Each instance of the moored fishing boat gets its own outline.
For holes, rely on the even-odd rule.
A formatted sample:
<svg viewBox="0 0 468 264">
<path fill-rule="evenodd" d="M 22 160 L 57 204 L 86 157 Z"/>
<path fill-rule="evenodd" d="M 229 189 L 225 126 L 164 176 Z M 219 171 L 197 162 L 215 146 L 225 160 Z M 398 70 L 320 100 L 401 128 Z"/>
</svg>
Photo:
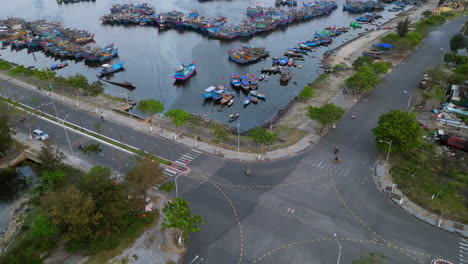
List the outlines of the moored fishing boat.
<svg viewBox="0 0 468 264">
<path fill-rule="evenodd" d="M 113 73 L 114 73 L 123 69 L 124 61 L 121 62 L 117 64 L 111 65 L 113 64 L 103 64 L 102 66 L 103 68 L 97 72 L 101 75 L 107 75 Z"/>
<path fill-rule="evenodd" d="M 203 98 L 208 99 L 212 98 L 214 94 L 214 92 L 216 88 L 216 86 L 211 86 L 207 88 L 203 91 L 205 91 L 202 95 Z"/>
<path fill-rule="evenodd" d="M 257 102 L 258 104 L 258 98 L 256 97 L 252 97 L 254 96 L 250 97 L 251 98 L 251 102 L 256 104 Z"/>
<path fill-rule="evenodd" d="M 241 85 L 239 78 L 239 77 L 236 73 L 232 73 L 230 78 L 230 82 L 233 86 L 238 87 Z"/>
<path fill-rule="evenodd" d="M 247 78 L 245 79 L 241 79 L 241 87 L 245 90 L 247 90 L 251 88 L 249 80 Z"/>
<path fill-rule="evenodd" d="M 50 67 L 51 70 L 55 70 L 63 68 L 67 66 L 68 66 L 68 62 L 63 62 L 65 63 L 55 64 Z"/>
<path fill-rule="evenodd" d="M 239 118 L 240 116 L 240 114 L 238 113 L 234 114 L 231 114 L 229 117 L 229 122 L 233 122 Z"/>
<path fill-rule="evenodd" d="M 251 91 L 249 94 L 256 97 L 260 99 L 264 99 L 267 97 L 262 93 L 257 92 L 259 91 Z"/>
<path fill-rule="evenodd" d="M 232 104 L 233 106 L 234 100 L 234 99 L 232 99 L 230 100 L 229 101 L 227 104 L 229 108 Z"/>
<path fill-rule="evenodd" d="M 243 100 L 243 105 L 246 106 L 251 103 L 252 97 L 248 96 Z"/>
<path fill-rule="evenodd" d="M 193 74 L 196 70 L 196 66 L 197 66 L 196 62 L 186 64 L 184 63 L 183 62 L 177 70 L 175 74 L 172 78 L 182 81 L 187 79 L 191 76 L 193 75 Z"/>
<path fill-rule="evenodd" d="M 229 92 L 224 94 L 222 99 L 220 101 L 221 105 L 222 104 L 228 103 L 234 96 L 234 93 Z"/>
</svg>

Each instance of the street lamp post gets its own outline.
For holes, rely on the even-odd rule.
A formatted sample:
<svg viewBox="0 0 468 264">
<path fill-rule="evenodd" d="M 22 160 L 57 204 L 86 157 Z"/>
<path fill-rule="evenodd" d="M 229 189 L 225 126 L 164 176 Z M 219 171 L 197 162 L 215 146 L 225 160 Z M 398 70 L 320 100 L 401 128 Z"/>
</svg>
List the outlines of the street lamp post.
<svg viewBox="0 0 468 264">
<path fill-rule="evenodd" d="M 407 111 L 409 111 L 409 109 L 411 101 L 412 96 L 410 92 L 409 94 L 409 92 L 405 90 L 406 91 L 402 91 L 405 93 L 409 95 L 409 97 L 407 107 Z"/>
<path fill-rule="evenodd" d="M 334 237 L 335 237 L 339 247 L 339 253 L 337 261 L 337 264 L 341 263 L 340 262 L 341 257 L 342 247 L 340 243 L 336 233 L 334 233 Z"/>
<path fill-rule="evenodd" d="M 440 65 L 444 64 L 443 63 L 446 52 L 443 48 L 440 48 L 440 49 L 443 53 Z"/>
<path fill-rule="evenodd" d="M 62 124 L 67 140 L 69 144 L 70 149 L 72 154 L 74 154 L 74 153 L 69 137 L 67 131 L 65 127 L 65 123 L 64 125 L 65 119 L 70 115 L 66 115 L 64 119 L 62 120 Z"/>
<path fill-rule="evenodd" d="M 180 196 L 178 194 L 178 188 L 177 181 L 178 177 L 182 174 L 178 174 L 175 178 L 175 183 L 176 197 Z"/>
<path fill-rule="evenodd" d="M 383 140 L 379 140 L 379 142 L 389 144 L 389 148 L 387 154 L 386 160 L 385 164 L 387 168 L 388 164 L 389 155 L 391 150 L 392 143 L 392 140 L 390 140 L 390 142 L 385 141 Z"/>
<path fill-rule="evenodd" d="M 171 151 L 173 150 L 169 149 L 168 148 L 168 152 L 169 164 L 170 166 L 172 164 L 171 159 Z"/>
</svg>

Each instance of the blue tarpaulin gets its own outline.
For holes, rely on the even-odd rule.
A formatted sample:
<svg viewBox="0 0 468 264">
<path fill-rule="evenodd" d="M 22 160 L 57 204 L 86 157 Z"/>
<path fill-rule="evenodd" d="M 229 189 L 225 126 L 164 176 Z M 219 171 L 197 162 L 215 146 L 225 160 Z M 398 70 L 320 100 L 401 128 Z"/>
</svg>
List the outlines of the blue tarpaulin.
<svg viewBox="0 0 468 264">
<path fill-rule="evenodd" d="M 393 45 L 389 43 L 380 43 L 376 45 L 374 45 L 378 48 L 382 48 L 389 49 L 393 48 Z"/>
</svg>

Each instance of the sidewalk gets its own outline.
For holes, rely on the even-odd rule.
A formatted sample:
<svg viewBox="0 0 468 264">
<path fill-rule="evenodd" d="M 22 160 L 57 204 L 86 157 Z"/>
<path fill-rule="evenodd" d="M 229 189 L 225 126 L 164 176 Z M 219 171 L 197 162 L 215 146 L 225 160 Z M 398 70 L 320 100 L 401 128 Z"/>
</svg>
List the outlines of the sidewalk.
<svg viewBox="0 0 468 264">
<path fill-rule="evenodd" d="M 374 179 L 380 190 L 392 201 L 398 206 L 404 210 L 409 214 L 422 221 L 433 226 L 448 232 L 468 238 L 468 226 L 454 221 L 443 219 L 438 215 L 433 214 L 409 200 L 394 184 L 383 161 L 379 161 L 374 168 Z"/>
<path fill-rule="evenodd" d="M 77 101 L 69 97 L 60 94 L 47 91 L 43 89 L 39 89 L 35 86 L 3 74 L 0 74 L 0 79 L 15 85 L 32 91 L 43 96 L 75 108 L 75 109 L 102 116 L 106 119 L 134 129 L 178 143 L 182 144 L 190 148 L 194 148 L 204 152 L 222 157 L 228 159 L 237 159 L 244 161 L 271 160 L 289 156 L 295 153 L 299 153 L 318 141 L 319 137 L 311 134 L 307 135 L 296 143 L 286 148 L 271 151 L 261 154 L 235 151 L 218 147 L 189 137 L 180 137 L 178 134 L 160 127 L 153 126 L 148 122 L 144 121 L 144 118 L 133 114 L 131 116 L 112 109 L 103 108 L 83 100 Z"/>
</svg>

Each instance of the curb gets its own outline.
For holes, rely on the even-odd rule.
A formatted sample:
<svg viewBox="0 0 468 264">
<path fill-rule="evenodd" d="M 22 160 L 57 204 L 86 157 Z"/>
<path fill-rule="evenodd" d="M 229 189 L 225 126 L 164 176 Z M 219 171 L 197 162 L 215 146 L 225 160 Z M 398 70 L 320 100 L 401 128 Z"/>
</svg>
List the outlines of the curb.
<svg viewBox="0 0 468 264">
<path fill-rule="evenodd" d="M 408 199 L 394 184 L 388 177 L 387 169 L 381 164 L 381 160 L 380 158 L 374 163 L 372 175 L 379 190 L 383 192 L 387 198 L 397 206 L 408 214 L 414 217 L 420 221 L 439 229 L 461 237 L 468 238 L 468 226 L 461 223 L 450 220 L 444 219 L 437 215 L 431 213 Z M 380 170 L 383 170 L 383 175 L 378 175 Z M 384 168 L 379 168 L 380 165 Z"/>
</svg>

